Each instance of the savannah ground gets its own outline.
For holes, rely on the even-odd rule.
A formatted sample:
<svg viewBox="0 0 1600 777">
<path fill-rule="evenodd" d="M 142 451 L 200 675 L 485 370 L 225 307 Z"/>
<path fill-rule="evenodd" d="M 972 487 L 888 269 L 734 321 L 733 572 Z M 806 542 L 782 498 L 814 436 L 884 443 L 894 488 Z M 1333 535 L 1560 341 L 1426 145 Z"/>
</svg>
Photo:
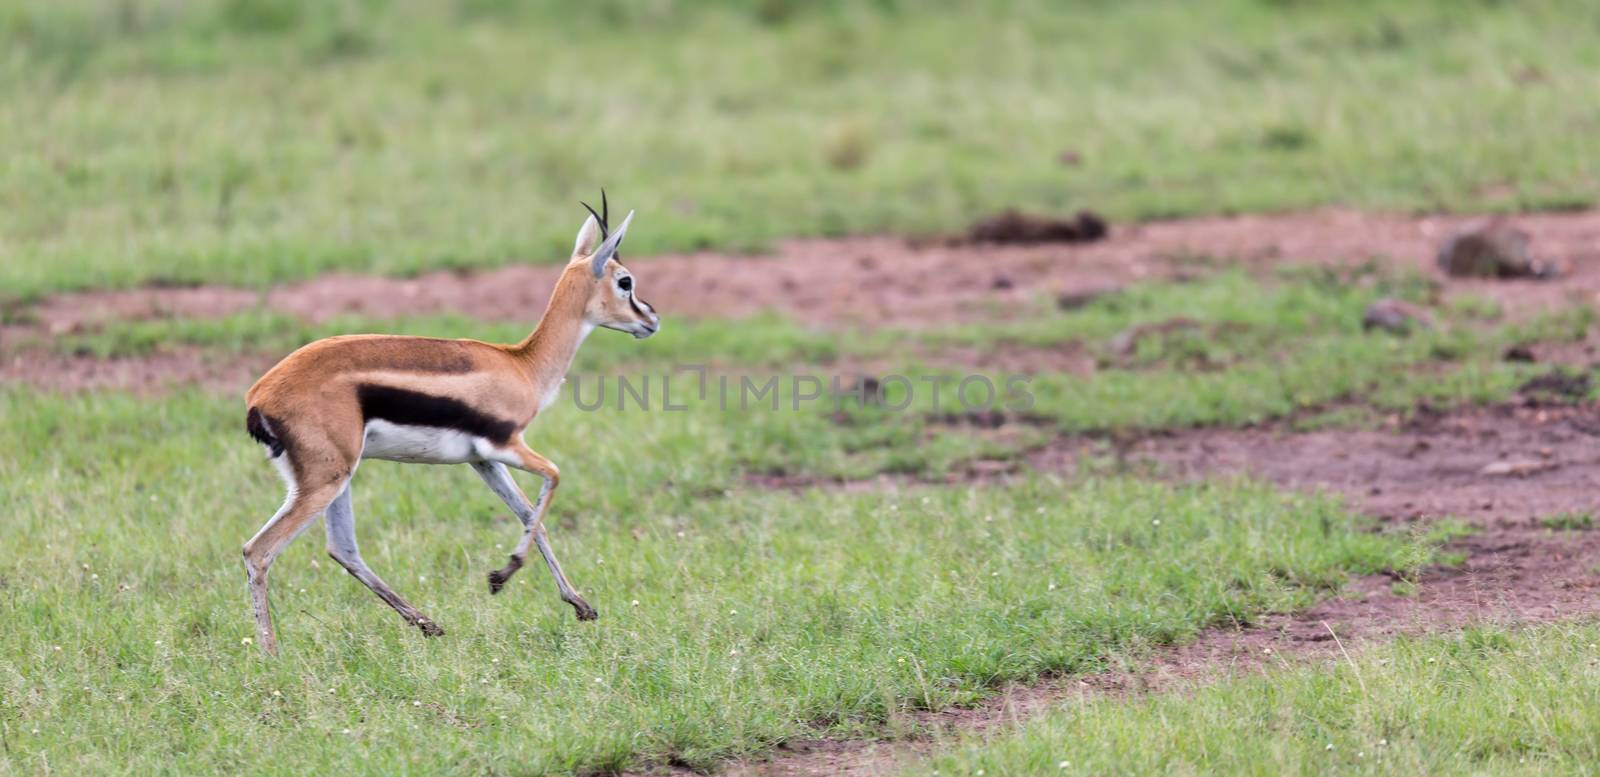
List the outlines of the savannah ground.
<svg viewBox="0 0 1600 777">
<path fill-rule="evenodd" d="M 0 486 L 8 533 L 0 549 L 0 773 L 159 772 L 970 774 L 1201 772 L 1584 773 L 1600 754 L 1593 723 L 1600 599 L 1593 307 L 1600 286 L 1596 11 L 1562 3 L 736 4 L 272 2 L 25 2 L 0 9 L 0 161 Z M 515 340 L 533 325 L 581 212 L 600 184 L 638 217 L 627 258 L 667 328 L 643 343 L 597 333 L 574 368 L 587 390 L 609 380 L 608 404 L 586 413 L 567 395 L 528 435 L 564 472 L 550 517 L 554 546 L 601 620 L 578 624 L 537 564 L 491 599 L 483 574 L 500 564 L 521 528 L 467 470 L 366 462 L 354 481 L 359 531 L 370 564 L 447 630 L 425 641 L 328 560 L 314 531 L 289 548 L 271 579 L 283 655 L 262 660 L 252 637 L 237 548 L 279 504 L 281 486 L 243 430 L 240 394 L 258 372 L 306 340 L 347 331 L 381 331 Z M 1549 281 L 1450 280 L 1431 265 L 1440 241 L 1487 212 L 1506 212 L 1565 273 Z M 1108 239 L 1084 244 L 972 245 L 952 236 L 1008 206 L 1058 216 L 1089 206 L 1112 221 Z M 687 363 L 735 381 L 779 376 L 777 406 L 661 395 L 661 378 Z M 885 405 L 796 398 L 799 374 L 856 387 L 893 374 L 944 378 L 891 389 Z M 1029 399 L 966 409 L 949 399 L 965 375 L 1026 376 Z M 1412 302 L 1433 321 L 1403 334 L 1362 328 L 1363 311 L 1383 297 Z M 651 409 L 618 408 L 617 378 L 654 379 Z"/>
</svg>

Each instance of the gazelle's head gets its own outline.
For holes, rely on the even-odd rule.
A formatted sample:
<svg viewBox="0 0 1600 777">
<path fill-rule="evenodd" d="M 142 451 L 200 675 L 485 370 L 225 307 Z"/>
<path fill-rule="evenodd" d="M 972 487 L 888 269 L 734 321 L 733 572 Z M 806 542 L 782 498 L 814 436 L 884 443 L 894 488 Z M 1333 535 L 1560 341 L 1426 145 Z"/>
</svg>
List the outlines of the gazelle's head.
<svg viewBox="0 0 1600 777">
<path fill-rule="evenodd" d="M 632 211 L 614 231 L 607 224 L 608 209 L 603 194 L 602 211 L 597 213 L 585 203 L 590 213 L 577 234 L 569 271 L 583 273 L 591 286 L 585 310 L 585 321 L 590 324 L 626 332 L 640 339 L 651 336 L 660 329 L 660 319 L 652 307 L 638 296 L 637 279 L 621 262 L 617 253 L 633 216 Z"/>
</svg>

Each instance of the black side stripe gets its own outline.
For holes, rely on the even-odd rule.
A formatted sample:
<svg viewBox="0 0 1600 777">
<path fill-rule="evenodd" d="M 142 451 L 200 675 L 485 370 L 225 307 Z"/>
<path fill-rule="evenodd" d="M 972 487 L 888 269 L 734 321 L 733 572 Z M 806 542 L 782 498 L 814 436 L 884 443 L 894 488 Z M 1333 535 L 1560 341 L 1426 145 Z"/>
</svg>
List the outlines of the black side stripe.
<svg viewBox="0 0 1600 777">
<path fill-rule="evenodd" d="M 357 390 L 359 403 L 365 420 L 379 419 L 398 424 L 453 429 L 500 443 L 507 442 L 517 429 L 513 422 L 486 414 L 458 400 L 387 386 L 372 384 L 361 384 Z"/>
</svg>

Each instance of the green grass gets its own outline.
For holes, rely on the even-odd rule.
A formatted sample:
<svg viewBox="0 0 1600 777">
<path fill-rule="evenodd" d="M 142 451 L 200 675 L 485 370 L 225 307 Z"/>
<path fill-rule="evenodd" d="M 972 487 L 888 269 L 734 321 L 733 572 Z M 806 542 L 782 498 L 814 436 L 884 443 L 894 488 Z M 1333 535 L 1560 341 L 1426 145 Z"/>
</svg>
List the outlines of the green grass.
<svg viewBox="0 0 1600 777">
<path fill-rule="evenodd" d="M 1370 269 L 1348 276 L 1294 268 L 1264 280 L 1229 271 L 1194 282 L 1142 284 L 1070 312 L 1042 304 L 1017 322 L 902 331 L 884 330 L 842 336 L 770 315 L 737 322 L 681 320 L 643 343 L 601 332 L 581 351 L 570 388 L 594 402 L 596 379 L 605 381 L 614 405 L 619 375 L 636 385 L 652 380 L 651 400 L 661 404 L 664 377 L 673 380 L 675 402 L 695 387 L 694 374 L 674 371 L 681 365 L 707 365 L 712 382 L 726 376 L 729 402 L 738 404 L 742 377 L 759 386 L 776 375 L 781 406 L 792 409 L 796 375 L 815 375 L 823 392 L 846 388 L 870 365 L 878 376 L 901 375 L 911 384 L 885 382 L 887 408 L 865 407 L 849 397 L 802 404 L 799 412 L 742 414 L 739 421 L 759 430 L 740 447 L 742 467 L 765 472 L 857 477 L 882 471 L 937 474 L 964 458 L 1011 453 L 1039 442 L 1050 427 L 1068 433 L 1245 424 L 1294 416 L 1302 427 L 1363 420 L 1348 405 L 1385 412 L 1408 410 L 1420 402 L 1442 405 L 1503 401 L 1540 367 L 1503 361 L 1504 349 L 1516 343 L 1582 340 L 1595 317 L 1586 307 L 1554 311 L 1529 321 L 1507 325 L 1492 308 L 1460 304 L 1436 310 L 1439 327 L 1403 336 L 1362 330 L 1361 311 L 1377 297 L 1400 296 L 1424 303 L 1431 291 L 1418 277 L 1390 277 Z M 264 310 L 213 319 L 161 319 L 124 323 L 17 347 L 43 347 L 100 357 L 140 356 L 164 349 L 198 347 L 221 353 L 284 353 L 304 342 L 342 332 L 373 331 L 516 341 L 530 325 L 441 316 L 397 320 L 342 317 L 314 324 Z M 942 361 L 945 348 L 970 347 L 1051 349 L 1082 346 L 1099 355 L 1100 368 L 1089 377 L 1041 371 L 1024 375 L 1026 384 L 1007 383 L 1014 376 Z M 964 409 L 955 392 L 966 375 L 984 375 L 995 389 L 991 406 L 1037 422 L 1037 434 L 1001 441 L 937 422 Z M 1120 355 L 1111 345 L 1123 331 L 1179 318 L 1192 322 L 1193 329 L 1142 338 L 1134 351 Z M 976 386 L 968 396 L 979 405 L 986 397 Z"/>
<path fill-rule="evenodd" d="M 887 472 L 933 477 L 975 458 L 1012 456 L 1054 432 L 1246 423 L 1279 417 L 1343 424 L 1355 410 L 1505 398 L 1532 368 L 1499 360 L 1506 344 L 1582 337 L 1594 314 L 1574 309 L 1514 327 L 1477 301 L 1435 311 L 1441 327 L 1402 338 L 1360 331 L 1360 311 L 1376 296 L 1431 297 L 1420 278 L 1296 271 L 1263 280 L 1228 271 L 1190 284 L 1140 285 L 1067 312 L 1040 298 L 1020 322 L 852 336 L 769 316 L 740 322 L 675 322 L 648 343 L 597 335 L 576 366 L 586 377 L 649 374 L 696 362 L 733 377 L 935 366 L 943 348 L 1089 348 L 1103 363 L 1092 377 L 1035 376 L 1031 428 L 998 434 L 939 421 L 921 390 L 907 412 L 731 409 L 692 399 L 682 412 L 556 408 L 528 436 L 564 473 L 549 521 L 567 569 L 603 619 L 578 624 L 536 565 L 494 599 L 483 581 L 516 541 L 520 528 L 468 470 L 365 463 L 356 479 L 356 509 L 367 560 L 450 633 L 426 642 L 326 558 L 315 530 L 289 549 L 272 577 L 283 656 L 262 661 L 253 646 L 238 549 L 280 503 L 280 485 L 245 434 L 238 399 L 183 392 L 156 399 L 0 390 L 0 773 L 593 773 L 669 763 L 700 769 L 798 737 L 905 734 L 903 711 L 971 703 L 1007 683 L 1126 664 L 1217 624 L 1245 623 L 1331 595 L 1350 574 L 1398 571 L 1403 589 L 1447 533 L 1388 534 L 1324 497 L 1287 495 L 1250 482 L 1162 485 L 1103 474 L 861 493 L 757 491 L 748 474 L 859 478 Z M 1118 220 L 1339 204 L 1370 208 L 1498 210 L 1592 205 L 1600 196 L 1599 11 L 1553 0 L 1395 3 L 965 1 L 556 3 L 551 0 L 19 0 L 0 6 L 0 316 L 26 317 L 19 301 L 66 289 L 206 281 L 260 286 L 335 270 L 390 273 L 560 260 L 599 185 L 642 214 L 628 250 L 759 249 L 790 235 L 948 232 L 1008 205 L 1055 213 L 1090 206 Z M 1595 760 L 1592 628 L 1402 644 L 1331 672 L 1306 668 L 1139 702 L 1087 704 L 935 763 L 940 772 L 1039 773 L 1068 758 L 1094 772 L 1577 771 Z M 193 347 L 209 354 L 280 353 L 323 335 L 364 330 L 515 341 L 531 326 L 454 316 L 305 322 L 258 309 L 221 319 L 126 322 L 33 345 L 106 358 Z M 1179 317 L 1197 324 L 1114 353 L 1118 332 Z M 1587 528 L 1588 515 L 1547 518 L 1551 530 Z"/>
<path fill-rule="evenodd" d="M 1209 774 L 1266 775 L 1334 774 L 1586 775 L 1600 762 L 1600 627 L 1585 624 L 1516 629 L 1475 628 L 1455 637 L 1399 640 L 1395 645 L 1373 648 L 1332 666 L 1283 667 L 1265 676 L 1180 688 L 1143 699 L 1111 698 L 1067 705 L 1019 728 L 906 769 L 905 774 L 1064 775 Z"/>
<path fill-rule="evenodd" d="M 1585 531 L 1593 528 L 1594 524 L 1593 514 L 1585 512 L 1568 511 L 1542 518 L 1540 522 L 1543 527 L 1555 531 Z"/>
<path fill-rule="evenodd" d="M 289 548 L 272 573 L 283 656 L 267 662 L 241 641 L 252 634 L 237 549 L 279 503 L 279 483 L 242 431 L 236 402 L 189 395 L 154 402 L 104 395 L 64 397 L 0 393 L 0 449 L 31 454 L 0 458 L 8 536 L 0 561 L 0 726 L 7 769 L 111 773 L 252 771 L 291 774 L 335 771 L 585 773 L 670 760 L 698 767 L 820 731 L 884 734 L 897 711 L 969 702 L 1002 683 L 1093 668 L 1191 637 L 1198 629 L 1301 606 L 1337 588 L 1347 574 L 1410 569 L 1429 558 L 1419 539 L 1381 534 L 1325 498 L 1286 495 L 1243 482 L 1179 487 L 1116 479 L 1063 483 L 1041 477 L 1009 488 L 931 488 L 899 494 L 720 493 L 733 482 L 726 430 L 708 429 L 705 413 L 561 414 L 541 423 L 532 443 L 560 463 L 565 479 L 553 507 L 554 542 L 570 574 L 603 615 L 595 624 L 576 623 L 540 569 L 526 569 L 506 594 L 490 599 L 483 579 L 520 532 L 468 470 L 366 463 L 356 477 L 356 507 L 367 560 L 450 632 L 443 640 L 424 640 L 324 557 L 316 531 Z"/>
<path fill-rule="evenodd" d="M 178 281 L 266 284 L 338 268 L 389 273 L 560 259 L 580 219 L 575 201 L 610 186 L 616 204 L 641 210 L 631 251 L 761 247 L 780 237 L 868 232 L 947 232 L 1006 205 L 1053 212 L 1090 205 L 1117 218 L 1295 208 L 1330 203 L 1389 209 L 1502 209 L 1582 206 L 1596 201 L 1599 152 L 1597 9 L 1563 2 L 1310 3 L 1240 0 L 1215 3 L 883 2 L 877 4 L 764 2 L 582 4 L 505 0 L 315 2 L 22 0 L 0 10 L 0 248 L 0 295 L 24 298 L 63 289 Z"/>
</svg>

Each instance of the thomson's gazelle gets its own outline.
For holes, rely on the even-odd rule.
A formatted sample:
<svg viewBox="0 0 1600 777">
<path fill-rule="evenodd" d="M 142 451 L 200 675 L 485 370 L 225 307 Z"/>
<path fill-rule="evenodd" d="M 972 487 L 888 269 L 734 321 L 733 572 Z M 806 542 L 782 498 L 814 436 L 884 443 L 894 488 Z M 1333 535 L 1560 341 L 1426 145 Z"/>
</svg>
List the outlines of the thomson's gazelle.
<svg viewBox="0 0 1600 777">
<path fill-rule="evenodd" d="M 566 579 L 548 542 L 542 521 L 560 477 L 556 465 L 527 446 L 521 436 L 531 420 L 557 398 L 567 370 L 585 337 L 598 325 L 645 338 L 659 330 L 659 317 L 637 294 L 634 278 L 615 256 L 633 214 L 609 235 L 605 215 L 591 212 L 579 231 L 570 262 L 559 279 L 542 319 L 526 338 L 513 346 L 476 341 L 376 335 L 339 336 L 314 342 L 294 352 L 265 374 L 247 393 L 247 431 L 264 446 L 289 488 L 284 506 L 242 547 L 261 648 L 272 654 L 277 648 L 268 602 L 267 575 L 273 561 L 291 541 L 325 511 L 328 554 L 405 618 L 431 637 L 443 633 L 435 623 L 397 594 L 363 562 L 356 544 L 350 482 L 361 458 L 437 464 L 468 463 L 521 520 L 525 533 L 506 567 L 489 573 L 490 591 L 496 594 L 522 565 L 531 540 L 538 548 L 555 579 L 562 599 L 573 606 L 580 621 L 598 616 Z M 532 473 L 543 479 L 537 497 L 531 504 L 509 474 L 507 466 Z"/>
</svg>

